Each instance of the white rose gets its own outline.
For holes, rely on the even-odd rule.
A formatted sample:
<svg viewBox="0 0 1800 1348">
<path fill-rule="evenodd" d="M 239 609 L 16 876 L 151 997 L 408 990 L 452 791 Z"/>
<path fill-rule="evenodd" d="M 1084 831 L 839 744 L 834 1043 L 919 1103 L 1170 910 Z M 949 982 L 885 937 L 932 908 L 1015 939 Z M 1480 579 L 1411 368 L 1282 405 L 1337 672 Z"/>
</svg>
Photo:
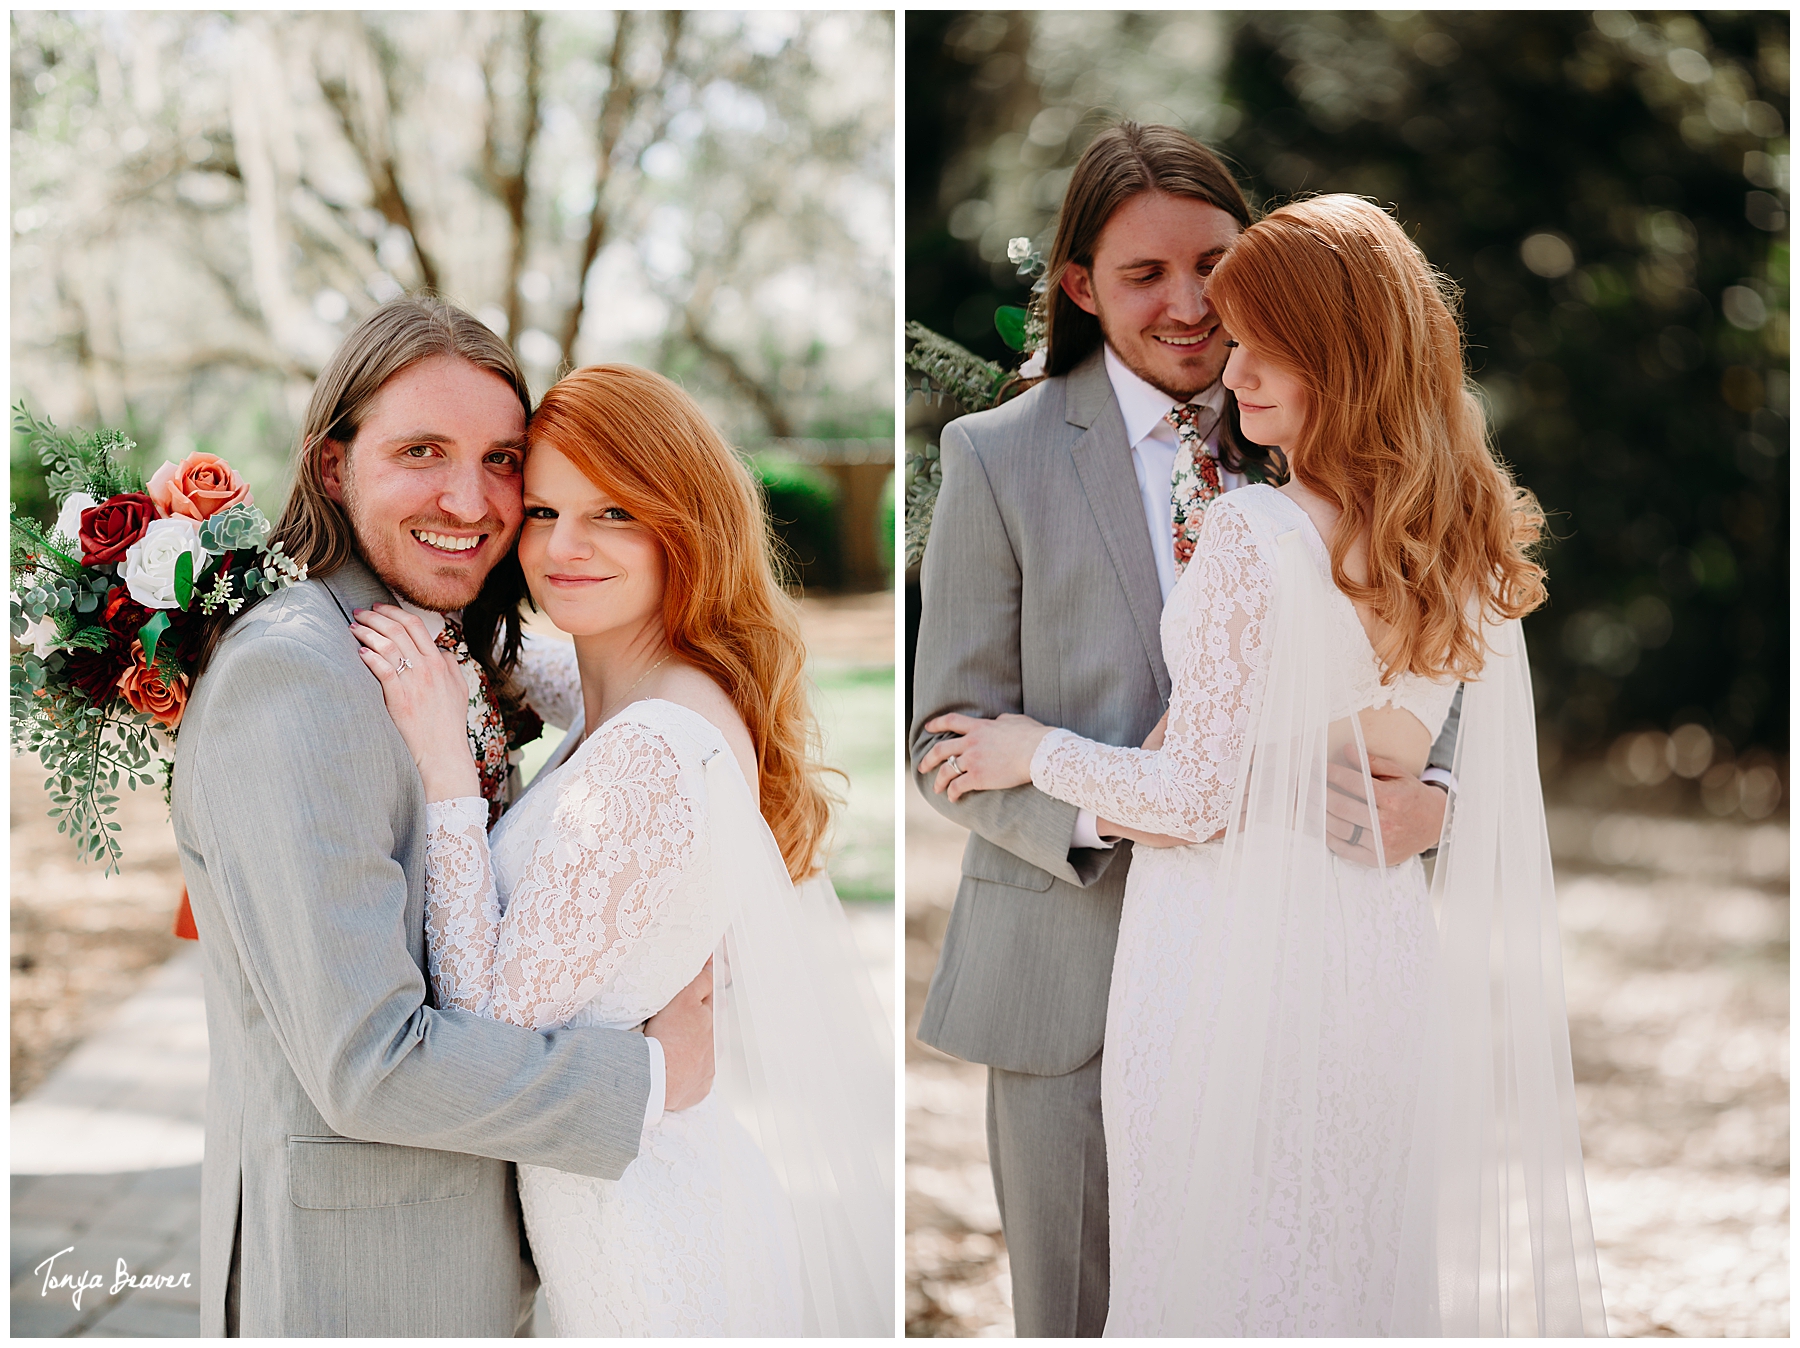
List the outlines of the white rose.
<svg viewBox="0 0 1800 1348">
<path fill-rule="evenodd" d="M 98 503 L 91 495 L 77 492 L 69 496 L 62 506 L 54 525 L 54 530 L 64 535 L 71 541 L 78 541 L 81 511 L 95 507 Z"/>
<path fill-rule="evenodd" d="M 138 541 L 127 549 L 121 572 L 131 597 L 144 606 L 156 609 L 174 609 L 179 607 L 175 595 L 175 572 L 178 559 L 185 552 L 193 557 L 193 579 L 197 584 L 207 557 L 199 542 L 198 523 L 183 516 L 171 516 L 152 521 Z"/>
<path fill-rule="evenodd" d="M 1036 378 L 1045 374 L 1047 349 L 1041 349 L 1033 352 L 1030 356 L 1020 367 L 1017 373 L 1022 378 Z"/>
<path fill-rule="evenodd" d="M 1027 237 L 1016 237 L 1009 240 L 1007 250 L 1008 260 L 1016 265 L 1025 262 L 1031 255 L 1031 240 Z"/>
</svg>

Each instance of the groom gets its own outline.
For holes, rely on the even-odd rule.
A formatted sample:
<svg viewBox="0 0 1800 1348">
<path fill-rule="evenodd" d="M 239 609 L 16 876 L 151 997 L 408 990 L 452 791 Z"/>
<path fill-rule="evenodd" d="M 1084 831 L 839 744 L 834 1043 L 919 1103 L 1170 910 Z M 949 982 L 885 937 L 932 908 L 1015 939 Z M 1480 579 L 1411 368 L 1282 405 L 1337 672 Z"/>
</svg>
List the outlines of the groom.
<svg viewBox="0 0 1800 1348">
<path fill-rule="evenodd" d="M 988 1149 L 1010 1260 L 1018 1336 L 1098 1336 L 1106 1321 L 1109 1281 L 1107 1175 L 1100 1103 L 1100 1060 L 1112 963 L 1133 838 L 1159 844 L 1026 787 L 971 793 L 955 803 L 932 786 L 955 775 L 954 762 L 917 772 L 938 738 L 924 726 L 949 711 L 990 717 L 1015 711 L 1104 743 L 1139 745 L 1165 710 L 1171 686 L 1157 627 L 1176 576 L 1176 517 L 1194 521 L 1217 492 L 1278 475 L 1268 451 L 1242 441 L 1231 396 L 1220 382 L 1228 350 L 1205 291 L 1210 272 L 1251 216 L 1227 168 L 1205 147 L 1173 128 L 1126 123 L 1099 134 L 1086 150 L 1068 185 L 1049 265 L 1047 379 L 1009 403 L 947 425 L 941 440 L 943 479 L 924 562 L 910 747 L 917 785 L 937 810 L 970 830 L 958 895 L 917 1033 L 923 1043 L 988 1067 Z M 1376 786 L 1380 833 L 1390 861 L 1434 846 L 1444 818 L 1444 791 L 1395 775 Z M 1336 851 L 1373 864 L 1359 773 L 1341 771 Z M 1449 762 L 1441 740 L 1432 762 Z"/>
<path fill-rule="evenodd" d="M 511 546 L 522 517 L 520 473 L 529 403 L 524 380 L 508 347 L 470 315 L 433 299 L 400 297 L 377 310 L 347 338 L 317 380 L 302 433 L 294 486 L 277 534 L 311 576 L 242 614 L 224 634 L 192 692 L 178 742 L 172 817 L 203 955 L 211 1062 L 202 1191 L 202 1330 L 210 1336 L 510 1336 L 527 1329 L 537 1280 L 523 1242 L 513 1161 L 616 1179 L 635 1155 L 646 1123 L 704 1097 L 712 1078 L 710 975 L 704 974 L 639 1033 L 590 1027 L 543 1034 L 433 1006 L 427 981 L 424 925 L 425 813 L 421 780 L 348 631 L 351 612 L 394 598 L 440 613 L 464 609 Z"/>
</svg>

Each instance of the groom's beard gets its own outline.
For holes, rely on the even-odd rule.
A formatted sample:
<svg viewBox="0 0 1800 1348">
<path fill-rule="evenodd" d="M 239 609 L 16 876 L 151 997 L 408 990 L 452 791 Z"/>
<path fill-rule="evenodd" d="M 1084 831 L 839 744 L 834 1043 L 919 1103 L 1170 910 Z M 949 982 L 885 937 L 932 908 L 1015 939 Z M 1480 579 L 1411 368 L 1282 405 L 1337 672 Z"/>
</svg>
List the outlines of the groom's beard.
<svg viewBox="0 0 1800 1348">
<path fill-rule="evenodd" d="M 1178 402 L 1186 401 L 1218 384 L 1224 371 L 1227 353 L 1223 345 L 1222 325 L 1214 314 L 1212 337 L 1204 354 L 1189 362 L 1167 353 L 1170 359 L 1151 362 L 1144 359 L 1143 349 L 1153 338 L 1140 332 L 1129 334 L 1130 340 L 1119 340 L 1129 335 L 1116 330 L 1105 307 L 1096 297 L 1096 317 L 1107 345 L 1128 369 L 1153 387 Z"/>
<path fill-rule="evenodd" d="M 513 543 L 504 522 L 494 517 L 474 525 L 443 520 L 407 520 L 399 523 L 374 521 L 365 517 L 347 480 L 343 503 L 349 516 L 357 551 L 363 561 L 396 596 L 427 611 L 454 612 L 468 606 L 479 594 L 489 574 Z M 480 533 L 487 535 L 470 562 L 434 564 L 413 541 L 412 530 L 457 534 Z"/>
</svg>

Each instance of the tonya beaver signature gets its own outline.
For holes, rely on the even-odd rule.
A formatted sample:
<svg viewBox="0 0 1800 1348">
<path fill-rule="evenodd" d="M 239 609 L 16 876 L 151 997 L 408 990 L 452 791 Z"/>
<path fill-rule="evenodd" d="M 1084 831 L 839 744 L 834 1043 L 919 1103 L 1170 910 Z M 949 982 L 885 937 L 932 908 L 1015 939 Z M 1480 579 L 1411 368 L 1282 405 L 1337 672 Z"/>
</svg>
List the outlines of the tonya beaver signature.
<svg viewBox="0 0 1800 1348">
<path fill-rule="evenodd" d="M 54 1260 L 73 1252 L 74 1246 L 60 1250 L 39 1264 L 33 1271 L 43 1275 L 43 1284 L 40 1295 L 45 1297 L 53 1289 L 71 1291 L 74 1309 L 80 1310 L 83 1293 L 105 1286 L 104 1278 L 88 1270 L 77 1273 L 55 1273 Z M 115 1279 L 108 1291 L 108 1295 L 116 1295 L 125 1290 L 191 1288 L 191 1273 L 130 1275 L 126 1259 L 120 1258 L 117 1262 Z"/>
</svg>

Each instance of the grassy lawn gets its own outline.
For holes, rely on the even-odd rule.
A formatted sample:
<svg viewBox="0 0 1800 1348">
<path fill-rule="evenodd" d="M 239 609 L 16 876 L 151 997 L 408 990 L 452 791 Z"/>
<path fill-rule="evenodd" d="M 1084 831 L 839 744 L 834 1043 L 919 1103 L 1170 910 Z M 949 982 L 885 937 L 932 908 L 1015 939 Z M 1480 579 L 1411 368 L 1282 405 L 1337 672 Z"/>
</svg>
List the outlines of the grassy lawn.
<svg viewBox="0 0 1800 1348">
<path fill-rule="evenodd" d="M 829 870 L 842 900 L 894 901 L 895 739 L 894 666 L 849 665 L 835 662 L 812 667 L 817 693 L 816 709 L 824 730 L 826 763 L 849 774 L 849 785 L 830 777 L 827 785 L 848 800 L 836 813 Z M 562 731 L 547 726 L 544 736 L 524 749 L 524 779 L 529 782 L 562 738 Z"/>
<path fill-rule="evenodd" d="M 812 672 L 817 689 L 816 707 L 825 733 L 825 762 L 850 774 L 848 786 L 832 778 L 832 786 L 848 799 L 838 812 L 829 869 L 838 894 L 845 900 L 894 901 L 895 743 L 894 666 L 815 665 Z"/>
</svg>

